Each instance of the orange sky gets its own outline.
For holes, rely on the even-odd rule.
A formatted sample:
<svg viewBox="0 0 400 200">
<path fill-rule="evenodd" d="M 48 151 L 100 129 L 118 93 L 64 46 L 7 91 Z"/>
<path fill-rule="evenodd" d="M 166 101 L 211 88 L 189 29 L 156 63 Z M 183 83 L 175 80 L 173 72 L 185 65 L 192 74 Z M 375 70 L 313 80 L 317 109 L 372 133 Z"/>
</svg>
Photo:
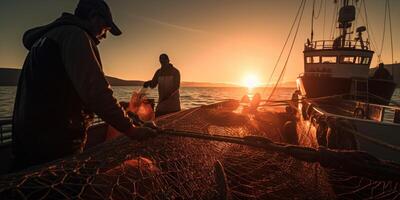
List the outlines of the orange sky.
<svg viewBox="0 0 400 200">
<path fill-rule="evenodd" d="M 265 0 L 203 0 L 199 1 L 177 0 L 154 0 L 148 1 L 116 0 L 108 1 L 113 12 L 115 20 L 123 31 L 123 35 L 119 37 L 110 36 L 99 45 L 105 73 L 119 78 L 145 80 L 151 78 L 155 70 L 159 67 L 158 60 L 159 54 L 164 52 L 170 55 L 171 62 L 181 70 L 182 81 L 213 82 L 219 82 L 241 84 L 245 76 L 249 74 L 255 74 L 261 82 L 266 82 L 279 55 L 301 0 L 283 0 L 279 1 Z M 21 38 L 24 31 L 31 27 L 47 23 L 59 16 L 63 11 L 72 12 L 77 2 L 76 0 L 2 0 L 0 4 L 0 25 L 1 29 L 0 56 L 0 67 L 15 67 L 20 69 L 27 51 L 22 47 Z M 288 66 L 284 80 L 292 82 L 303 69 L 302 51 L 304 43 L 310 32 L 312 0 L 308 0 L 300 30 Z M 368 16 L 375 41 L 379 48 L 382 40 L 384 4 L 384 0 L 365 0 L 369 12 Z M 329 38 L 331 34 L 332 13 L 334 5 L 332 0 L 316 0 L 316 12 L 318 12 L 320 3 L 326 1 L 326 13 L 324 3 L 321 7 L 321 12 L 315 24 L 315 39 Z M 392 22 L 395 47 L 394 59 L 400 61 L 399 47 L 400 41 L 399 35 L 400 31 L 400 12 L 393 12 L 400 9 L 400 1 L 391 0 L 392 14 Z M 383 61 L 391 63 L 389 30 L 387 29 L 383 55 Z M 358 21 L 358 25 L 362 24 L 361 16 Z M 325 33 L 323 27 L 325 15 Z M 377 65 L 375 60 L 372 65 Z"/>
</svg>

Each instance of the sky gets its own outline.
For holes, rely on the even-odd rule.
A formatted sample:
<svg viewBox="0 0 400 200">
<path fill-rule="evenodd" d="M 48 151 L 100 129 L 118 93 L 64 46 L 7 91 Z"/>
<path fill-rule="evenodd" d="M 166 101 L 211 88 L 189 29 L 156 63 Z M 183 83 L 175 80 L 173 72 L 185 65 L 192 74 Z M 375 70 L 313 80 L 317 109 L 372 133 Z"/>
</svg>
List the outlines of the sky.
<svg viewBox="0 0 400 200">
<path fill-rule="evenodd" d="M 148 80 L 153 76 L 155 70 L 159 68 L 158 57 L 161 53 L 167 53 L 170 57 L 171 63 L 180 70 L 183 81 L 228 83 L 242 84 L 246 77 L 252 77 L 263 83 L 268 81 L 287 37 L 301 0 L 155 0 L 108 0 L 115 21 L 124 33 L 120 36 L 115 37 L 109 34 L 106 40 L 102 41 L 99 47 L 105 74 L 123 79 Z M 30 28 L 48 23 L 60 16 L 62 12 L 73 12 L 78 0 L 0 0 L 0 67 L 21 68 L 27 51 L 23 46 L 21 40 L 23 33 Z M 313 0 L 308 0 L 304 12 L 298 33 L 284 75 L 283 81 L 294 81 L 298 75 L 303 72 L 303 57 L 302 53 L 306 39 L 310 37 Z M 315 0 L 314 39 L 331 39 L 334 8 L 334 0 Z M 385 0 L 364 0 L 368 13 L 369 27 L 371 35 L 370 40 L 375 42 L 374 52 L 380 52 L 382 40 L 385 5 Z M 400 0 L 390 0 L 394 51 L 394 61 L 400 61 Z M 383 44 L 382 59 L 384 63 L 392 63 L 389 25 L 387 25 Z M 272 80 L 276 80 L 285 62 L 291 42 L 287 46 Z M 357 26 L 365 24 L 365 13 L 361 11 L 357 19 Z M 377 54 L 371 65 L 377 65 Z"/>
</svg>

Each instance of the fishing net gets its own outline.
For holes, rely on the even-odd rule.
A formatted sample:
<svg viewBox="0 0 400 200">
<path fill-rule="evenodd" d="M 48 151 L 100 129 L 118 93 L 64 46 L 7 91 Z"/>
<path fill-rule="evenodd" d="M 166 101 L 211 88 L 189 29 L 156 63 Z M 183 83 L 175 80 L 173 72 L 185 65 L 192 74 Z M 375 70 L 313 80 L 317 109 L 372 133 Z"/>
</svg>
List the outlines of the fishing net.
<svg viewBox="0 0 400 200">
<path fill-rule="evenodd" d="M 107 142 L 90 149 L 79 155 L 63 159 L 22 172 L 1 177 L 0 182 L 0 199 L 161 199 L 351 199 L 400 199 L 400 186 L 398 182 L 389 180 L 377 180 L 353 175 L 339 169 L 325 168 L 318 163 L 305 162 L 283 153 L 233 143 L 167 135 L 162 135 L 152 139 L 138 142 L 122 137 Z M 187 110 L 158 119 L 157 123 L 161 128 L 200 133 L 209 136 L 217 135 L 242 137 L 252 135 L 267 137 L 275 142 L 286 142 L 280 133 L 282 126 L 289 116 L 269 110 L 262 110 L 255 114 L 240 114 L 237 101 L 221 103 Z"/>
</svg>

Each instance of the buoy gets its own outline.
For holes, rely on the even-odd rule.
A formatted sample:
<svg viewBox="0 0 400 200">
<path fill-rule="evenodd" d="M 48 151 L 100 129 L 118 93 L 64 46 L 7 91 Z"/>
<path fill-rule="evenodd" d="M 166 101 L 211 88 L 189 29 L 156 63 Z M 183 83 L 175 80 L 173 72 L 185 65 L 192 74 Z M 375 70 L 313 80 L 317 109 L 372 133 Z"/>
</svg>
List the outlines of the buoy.
<svg viewBox="0 0 400 200">
<path fill-rule="evenodd" d="M 291 144 L 298 144 L 298 139 L 296 127 L 296 123 L 293 121 L 287 121 L 283 126 L 282 130 L 282 134 L 284 141 L 285 142 Z"/>
</svg>

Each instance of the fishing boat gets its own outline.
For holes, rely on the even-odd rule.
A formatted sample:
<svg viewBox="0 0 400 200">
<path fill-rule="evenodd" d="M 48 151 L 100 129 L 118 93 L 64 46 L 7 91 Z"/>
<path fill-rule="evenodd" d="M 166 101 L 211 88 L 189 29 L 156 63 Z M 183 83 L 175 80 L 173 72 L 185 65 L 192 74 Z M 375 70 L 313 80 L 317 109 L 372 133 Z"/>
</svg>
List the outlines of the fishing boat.
<svg viewBox="0 0 400 200">
<path fill-rule="evenodd" d="M 379 72 L 375 72 L 374 76 L 369 76 L 369 68 L 374 53 L 371 49 L 368 39 L 364 38 L 363 33 L 367 30 L 365 26 L 356 27 L 356 36 L 353 38 L 352 24 L 356 16 L 356 7 L 350 4 L 348 0 L 343 0 L 339 11 L 337 25 L 340 34 L 333 40 L 313 40 L 313 35 L 304 45 L 304 73 L 297 78 L 297 91 L 294 95 L 293 99 L 301 99 L 301 103 L 294 105 L 298 111 L 297 120 L 299 124 L 301 143 L 316 146 L 326 146 L 330 148 L 355 149 L 367 152 L 382 159 L 400 162 L 400 106 L 391 100 L 396 85 L 388 71 L 381 64 Z"/>
<path fill-rule="evenodd" d="M 400 194 L 400 165 L 393 162 L 379 159 L 368 153 L 349 148 L 340 150 L 344 148 L 329 149 L 333 143 L 330 139 L 327 145 L 319 144 L 316 138 L 297 130 L 305 124 L 321 124 L 325 117 L 330 129 L 333 130 L 332 125 L 344 124 L 339 120 L 330 116 L 327 102 L 323 108 L 314 103 L 326 101 L 325 96 L 309 98 L 304 94 L 297 93 L 292 100 L 262 102 L 258 97 L 248 101 L 228 100 L 209 105 L 205 105 L 162 116 L 155 120 L 159 136 L 145 141 L 135 141 L 123 136 L 112 139 L 106 138 L 111 126 L 100 120 L 95 120 L 89 128 L 86 148 L 83 153 L 66 157 L 44 164 L 16 172 L 10 172 L 7 168 L 11 167 L 11 119 L 2 120 L 0 125 L 2 174 L 0 178 L 0 199 L 367 199 L 397 199 Z M 367 103 L 363 101 L 353 101 L 360 107 Z M 307 114 L 302 117 L 302 109 Z M 369 123 L 371 120 L 361 119 Z M 300 6 L 305 6 L 304 0 Z"/>
</svg>

